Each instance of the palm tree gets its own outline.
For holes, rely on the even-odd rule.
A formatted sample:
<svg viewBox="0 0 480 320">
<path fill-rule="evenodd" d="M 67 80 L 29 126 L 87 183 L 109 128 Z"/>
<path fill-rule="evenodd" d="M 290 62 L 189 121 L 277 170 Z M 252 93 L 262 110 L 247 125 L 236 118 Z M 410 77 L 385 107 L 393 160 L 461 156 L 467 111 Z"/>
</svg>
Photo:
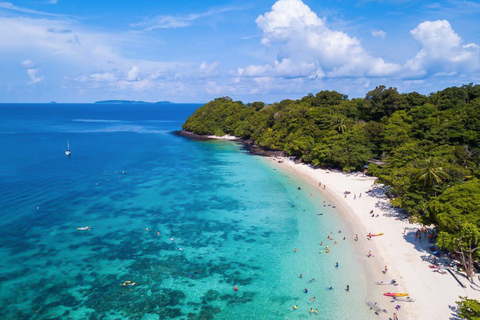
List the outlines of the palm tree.
<svg viewBox="0 0 480 320">
<path fill-rule="evenodd" d="M 337 116 L 333 118 L 333 124 L 332 129 L 336 130 L 340 133 L 343 134 L 346 130 L 347 132 L 347 127 L 346 123 L 345 118 Z"/>
<path fill-rule="evenodd" d="M 420 182 L 422 182 L 424 186 L 431 186 L 432 188 L 440 184 L 449 177 L 448 173 L 444 171 L 439 160 L 433 157 L 429 157 L 420 163 L 417 174 L 416 175 L 416 179 Z"/>
</svg>

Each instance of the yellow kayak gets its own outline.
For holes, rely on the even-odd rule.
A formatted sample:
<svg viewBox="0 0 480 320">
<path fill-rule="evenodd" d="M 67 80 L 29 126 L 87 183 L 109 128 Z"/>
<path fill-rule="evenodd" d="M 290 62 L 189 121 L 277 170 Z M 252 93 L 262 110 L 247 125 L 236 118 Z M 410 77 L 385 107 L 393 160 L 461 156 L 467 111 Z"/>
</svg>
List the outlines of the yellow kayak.
<svg viewBox="0 0 480 320">
<path fill-rule="evenodd" d="M 404 297 L 410 295 L 407 293 L 397 293 L 396 292 L 395 297 Z"/>
</svg>

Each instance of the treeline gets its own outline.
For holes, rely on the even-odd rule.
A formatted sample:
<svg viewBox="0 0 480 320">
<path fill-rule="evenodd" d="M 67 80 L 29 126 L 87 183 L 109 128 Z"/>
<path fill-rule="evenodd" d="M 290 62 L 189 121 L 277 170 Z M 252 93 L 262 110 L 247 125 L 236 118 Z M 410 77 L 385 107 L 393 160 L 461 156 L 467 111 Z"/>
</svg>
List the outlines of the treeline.
<svg viewBox="0 0 480 320">
<path fill-rule="evenodd" d="M 317 166 L 341 168 L 345 171 L 362 170 L 368 165 L 368 172 L 390 187 L 393 204 L 421 217 L 424 223 L 434 223 L 442 233 L 440 240 L 442 245 L 456 251 L 463 250 L 465 255 L 477 256 L 476 246 L 480 241 L 480 172 L 480 85 L 467 84 L 460 87 L 450 87 L 427 96 L 417 93 L 399 93 L 397 89 L 380 86 L 366 94 L 365 98 L 350 99 L 345 95 L 335 91 L 322 91 L 316 94 L 310 94 L 298 100 L 287 100 L 267 105 L 261 102 L 247 104 L 225 97 L 216 99 L 199 108 L 183 125 L 183 129 L 197 134 L 222 135 L 228 134 L 251 140 L 265 149 L 282 151 Z M 458 247 L 458 236 L 462 235 L 465 248 Z M 473 266 L 471 261 L 465 266 L 471 271 Z M 376 164 L 368 162 L 372 159 L 377 159 Z"/>
</svg>

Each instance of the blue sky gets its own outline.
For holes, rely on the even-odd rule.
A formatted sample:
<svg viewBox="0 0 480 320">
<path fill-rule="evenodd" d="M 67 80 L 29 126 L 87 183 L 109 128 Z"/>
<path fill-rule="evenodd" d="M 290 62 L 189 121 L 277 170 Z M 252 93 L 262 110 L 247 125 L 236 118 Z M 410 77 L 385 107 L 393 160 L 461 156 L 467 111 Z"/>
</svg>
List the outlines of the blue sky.
<svg viewBox="0 0 480 320">
<path fill-rule="evenodd" d="M 5 2 L 0 0 L 0 102 L 89 102 L 106 99 L 125 99 L 151 101 L 169 100 L 177 102 L 205 102 L 219 96 L 229 95 L 236 100 L 272 102 L 287 98 L 296 98 L 323 90 L 336 90 L 352 97 L 362 97 L 370 90 L 381 84 L 397 87 L 401 92 L 417 91 L 426 94 L 450 86 L 480 82 L 480 1 L 365 0 L 361 1 L 319 0 L 227 0 L 167 1 L 37 0 Z"/>
</svg>

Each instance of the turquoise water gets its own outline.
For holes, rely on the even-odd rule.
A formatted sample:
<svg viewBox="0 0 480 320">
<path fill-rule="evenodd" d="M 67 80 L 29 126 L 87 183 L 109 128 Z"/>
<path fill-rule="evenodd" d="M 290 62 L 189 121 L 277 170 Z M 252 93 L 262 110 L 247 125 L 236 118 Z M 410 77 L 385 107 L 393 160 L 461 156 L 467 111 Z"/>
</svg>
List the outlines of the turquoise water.
<svg viewBox="0 0 480 320">
<path fill-rule="evenodd" d="M 272 166 L 267 159 L 249 155 L 236 143 L 224 141 L 191 141 L 171 134 L 198 105 L 10 105 L 0 105 L 0 215 L 0 319 L 304 319 L 317 316 L 309 314 L 309 308 L 319 309 L 318 319 L 369 319 L 371 315 L 363 303 L 366 297 L 364 271 L 355 260 L 355 244 L 336 210 L 306 183 Z M 72 157 L 64 156 L 67 138 L 70 142 Z M 136 286 L 122 286 L 126 280 L 136 282 Z M 92 230 L 80 231 L 76 228 L 88 225 Z M 320 241 L 332 249 L 327 255 Z M 330 232 L 338 244 L 326 239 Z M 287 309 L 296 304 L 299 308 L 292 312 Z M 348 294 L 344 289 L 347 284 L 352 288 Z"/>
</svg>

